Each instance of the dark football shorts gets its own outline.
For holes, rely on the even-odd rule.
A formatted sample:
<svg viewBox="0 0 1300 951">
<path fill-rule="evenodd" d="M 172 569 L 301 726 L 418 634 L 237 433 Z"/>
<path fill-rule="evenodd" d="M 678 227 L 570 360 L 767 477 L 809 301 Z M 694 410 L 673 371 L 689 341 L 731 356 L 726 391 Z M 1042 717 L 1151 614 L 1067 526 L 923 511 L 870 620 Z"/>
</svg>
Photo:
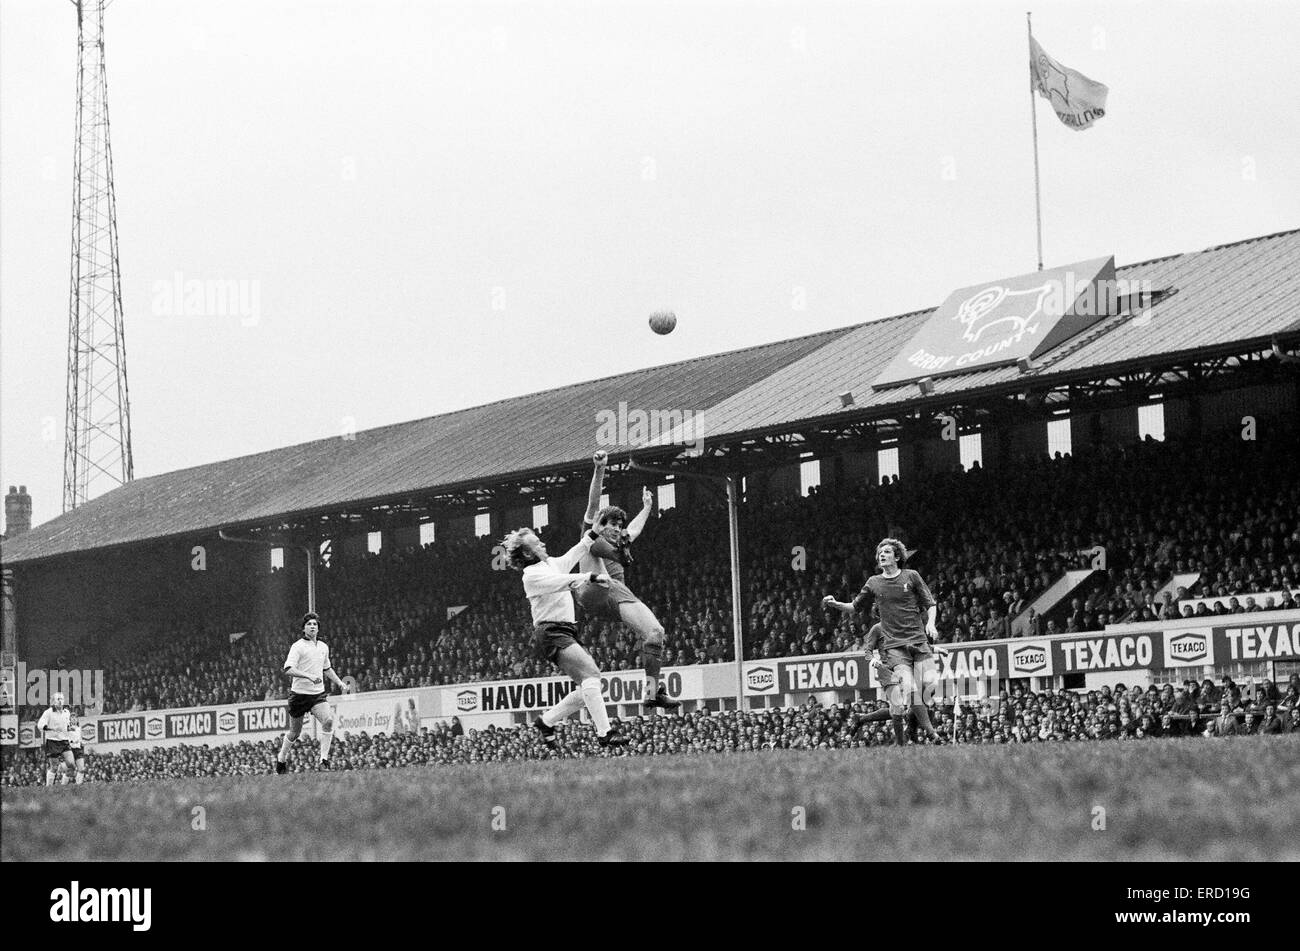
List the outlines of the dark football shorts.
<svg viewBox="0 0 1300 951">
<path fill-rule="evenodd" d="M 559 652 L 572 644 L 581 644 L 577 637 L 577 625 L 567 622 L 554 622 L 546 621 L 534 626 L 534 649 L 537 656 L 554 664 L 558 663 Z"/>
<path fill-rule="evenodd" d="M 62 757 L 69 749 L 68 741 L 64 740 L 52 740 L 45 740 L 45 754 L 47 758 L 51 758 Z"/>
<path fill-rule="evenodd" d="M 288 713 L 291 718 L 299 718 L 304 716 L 312 710 L 318 703 L 326 702 L 326 694 L 322 692 L 317 694 L 301 694 L 291 692 L 288 704 Z"/>
<path fill-rule="evenodd" d="M 911 646 L 901 646 L 887 649 L 880 651 L 883 662 L 892 670 L 900 666 L 912 666 L 913 664 L 933 659 L 933 655 L 928 644 Z"/>
<path fill-rule="evenodd" d="M 640 601 L 630 590 L 625 583 L 612 579 L 607 586 L 587 582 L 580 585 L 575 594 L 577 602 L 587 616 L 614 621 L 622 620 L 618 605 L 625 603 L 634 603 Z"/>
</svg>

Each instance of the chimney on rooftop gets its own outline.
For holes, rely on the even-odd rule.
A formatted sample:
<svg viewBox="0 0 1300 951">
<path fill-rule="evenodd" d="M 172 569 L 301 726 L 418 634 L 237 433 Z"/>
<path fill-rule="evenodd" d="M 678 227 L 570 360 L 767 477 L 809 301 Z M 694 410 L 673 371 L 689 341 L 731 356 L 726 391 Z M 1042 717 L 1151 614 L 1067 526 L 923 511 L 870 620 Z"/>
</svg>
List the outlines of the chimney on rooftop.
<svg viewBox="0 0 1300 951">
<path fill-rule="evenodd" d="M 5 498 L 5 537 L 11 539 L 28 531 L 31 527 L 32 502 L 25 485 L 16 488 L 11 485 Z"/>
</svg>

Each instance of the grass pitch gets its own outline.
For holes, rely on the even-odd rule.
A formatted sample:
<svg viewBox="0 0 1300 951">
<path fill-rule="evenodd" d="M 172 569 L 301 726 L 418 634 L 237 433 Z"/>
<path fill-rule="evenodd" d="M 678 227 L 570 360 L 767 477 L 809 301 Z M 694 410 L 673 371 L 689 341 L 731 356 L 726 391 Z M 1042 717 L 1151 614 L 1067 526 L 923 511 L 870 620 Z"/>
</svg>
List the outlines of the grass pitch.
<svg viewBox="0 0 1300 951">
<path fill-rule="evenodd" d="M 1300 860 L 1300 736 L 1231 739 L 825 751 L 777 751 L 725 755 L 575 760 L 253 777 L 232 777 L 4 790 L 1 860 L 528 860 L 532 859 L 799 860 Z"/>
</svg>

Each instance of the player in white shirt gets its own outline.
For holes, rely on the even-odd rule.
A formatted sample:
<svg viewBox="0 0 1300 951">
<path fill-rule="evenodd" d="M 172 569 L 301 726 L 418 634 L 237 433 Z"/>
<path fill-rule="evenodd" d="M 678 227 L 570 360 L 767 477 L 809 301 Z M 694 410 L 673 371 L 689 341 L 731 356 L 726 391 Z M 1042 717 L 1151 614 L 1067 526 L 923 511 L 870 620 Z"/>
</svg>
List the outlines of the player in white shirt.
<svg viewBox="0 0 1300 951">
<path fill-rule="evenodd" d="M 351 692 L 351 687 L 343 682 L 332 669 L 327 645 L 318 639 L 319 619 L 316 613 L 310 612 L 303 616 L 302 625 L 303 636 L 293 644 L 286 659 L 283 670 L 292 677 L 288 707 L 290 725 L 276 759 L 276 774 L 287 773 L 287 761 L 292 743 L 300 734 L 305 715 L 310 712 L 321 725 L 320 762 L 322 768 L 328 768 L 333 723 L 332 710 L 326 698 L 323 678 L 327 677 L 345 693 Z"/>
<path fill-rule="evenodd" d="M 608 748 L 627 745 L 628 740 L 611 729 L 601 687 L 601 672 L 579 640 L 572 592 L 584 583 L 609 584 L 609 576 L 603 573 L 571 574 L 572 569 L 600 536 L 594 531 L 587 531 L 576 545 L 562 556 L 549 557 L 544 544 L 531 528 L 520 528 L 510 533 L 502 542 L 511 566 L 522 572 L 524 589 L 530 603 L 534 628 L 534 646 L 537 654 L 560 667 L 578 686 L 533 723 L 549 747 L 554 747 L 555 724 L 586 706 L 594 724 L 599 745 Z"/>
<path fill-rule="evenodd" d="M 85 780 L 85 755 L 81 733 L 80 716 L 76 709 L 72 709 L 69 722 L 68 733 L 68 746 L 75 760 L 75 784 L 82 784 Z M 67 770 L 67 763 L 60 763 L 60 770 L 61 782 L 66 782 Z"/>
<path fill-rule="evenodd" d="M 56 775 L 54 760 L 61 760 L 66 767 L 71 768 L 75 766 L 74 753 L 70 750 L 68 740 L 69 724 L 72 717 L 71 711 L 65 704 L 65 699 L 63 693 L 55 693 L 52 698 L 52 706 L 43 712 L 37 723 L 37 734 L 43 740 L 45 756 L 47 760 L 46 787 L 52 786 Z M 66 772 L 62 775 L 61 784 L 67 784 L 68 778 Z"/>
</svg>

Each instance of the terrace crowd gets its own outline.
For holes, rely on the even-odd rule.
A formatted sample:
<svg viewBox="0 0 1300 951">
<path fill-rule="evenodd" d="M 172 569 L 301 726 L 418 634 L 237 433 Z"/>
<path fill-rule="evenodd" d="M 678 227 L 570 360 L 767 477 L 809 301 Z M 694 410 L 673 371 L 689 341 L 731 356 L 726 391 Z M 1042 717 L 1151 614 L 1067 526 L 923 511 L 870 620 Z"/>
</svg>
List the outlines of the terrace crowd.
<svg viewBox="0 0 1300 951">
<path fill-rule="evenodd" d="M 1163 737 L 1222 737 L 1247 734 L 1274 735 L 1300 732 L 1300 676 L 1293 675 L 1284 692 L 1268 681 L 1253 687 L 1247 696 L 1230 680 L 1144 688 L 1105 687 L 1084 693 L 1048 690 L 1035 694 L 1016 686 L 965 710 L 950 703 L 932 704 L 932 714 L 942 735 L 961 745 L 1142 740 Z M 699 710 L 685 715 L 637 717 L 615 722 L 631 741 L 625 755 L 640 756 L 746 752 L 781 749 L 850 749 L 892 745 L 895 741 L 887 723 L 861 723 L 861 716 L 882 705 L 870 701 L 823 706 L 814 699 L 802 706 L 740 712 Z M 331 769 L 353 770 L 602 755 L 589 725 L 570 720 L 559 728 L 557 752 L 548 751 L 532 727 L 459 731 L 448 721 L 433 729 L 371 736 L 363 733 L 336 737 L 331 753 Z M 179 746 L 87 756 L 87 775 L 90 782 L 118 782 L 201 776 L 253 775 L 271 772 L 279 740 L 222 745 Z M 44 781 L 43 764 L 38 754 L 16 758 L 0 775 L 0 786 L 41 785 Z M 319 751 L 315 740 L 302 738 L 292 747 L 291 768 L 295 773 L 314 770 Z"/>
</svg>

